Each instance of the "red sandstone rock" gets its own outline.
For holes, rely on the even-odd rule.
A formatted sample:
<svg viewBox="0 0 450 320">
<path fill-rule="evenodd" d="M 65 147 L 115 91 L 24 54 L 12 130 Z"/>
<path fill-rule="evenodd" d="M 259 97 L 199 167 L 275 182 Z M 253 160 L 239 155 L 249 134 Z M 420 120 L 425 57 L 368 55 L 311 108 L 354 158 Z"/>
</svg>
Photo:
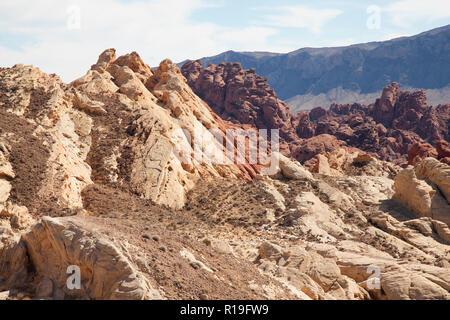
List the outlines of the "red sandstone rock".
<svg viewBox="0 0 450 320">
<path fill-rule="evenodd" d="M 390 126 L 394 116 L 395 105 L 398 100 L 400 95 L 400 91 L 398 83 L 395 82 L 390 85 L 386 86 L 383 90 L 381 98 L 377 100 L 375 104 L 372 109 L 372 113 L 373 117 L 376 121 L 384 124 Z"/>
<path fill-rule="evenodd" d="M 446 158 L 450 158 L 450 145 L 447 141 L 441 140 L 436 143 L 436 150 L 438 154 L 438 159 L 440 160 Z"/>
<path fill-rule="evenodd" d="M 436 158 L 438 154 L 437 153 L 434 147 L 429 144 L 423 144 L 417 143 L 412 146 L 412 147 L 408 152 L 408 165 L 415 165 L 421 161 L 423 159 L 428 157 L 432 157 Z"/>
<path fill-rule="evenodd" d="M 311 159 L 318 154 L 322 154 L 326 152 L 330 152 L 341 147 L 345 145 L 345 143 L 339 140 L 334 136 L 326 134 L 322 134 L 309 139 L 304 140 L 293 152 L 293 156 L 300 162 L 304 162 Z"/>
<path fill-rule="evenodd" d="M 288 153 L 290 147 L 286 144 L 300 139 L 295 131 L 295 118 L 286 103 L 278 99 L 274 91 L 267 83 L 267 79 L 256 74 L 254 69 L 244 70 L 240 63 L 222 63 L 218 65 L 211 64 L 207 68 L 203 69 L 200 61 L 192 61 L 185 64 L 181 69 L 189 84 L 200 97 L 206 101 L 219 116 L 234 123 L 248 124 L 261 129 L 280 129 L 281 149 Z"/>
<path fill-rule="evenodd" d="M 207 102 L 219 116 L 234 123 L 248 124 L 258 128 L 276 129 L 280 130 L 282 152 L 293 157 L 302 162 L 307 161 L 319 153 L 332 147 L 346 145 L 379 155 L 380 160 L 391 161 L 399 164 L 414 163 L 414 157 L 420 155 L 438 156 L 432 148 L 412 150 L 413 154 L 407 157 L 410 146 L 415 145 L 435 144 L 438 140 L 449 141 L 450 104 L 433 107 L 428 106 L 425 92 L 421 90 L 415 92 L 401 91 L 398 84 L 394 82 L 384 88 L 380 99 L 374 104 L 367 106 L 356 103 L 343 105 L 332 104 L 329 110 L 319 107 L 293 115 L 288 106 L 277 98 L 275 93 L 267 84 L 265 78 L 257 75 L 254 70 L 243 70 L 239 63 L 222 63 L 218 65 L 211 65 L 203 69 L 200 61 L 193 61 L 185 64 L 182 69 L 183 74 L 194 91 Z M 334 139 L 324 137 L 333 135 Z"/>
<path fill-rule="evenodd" d="M 327 113 L 325 109 L 321 107 L 316 107 L 310 111 L 309 116 L 311 121 L 314 121 L 322 117 L 326 116 Z"/>
</svg>

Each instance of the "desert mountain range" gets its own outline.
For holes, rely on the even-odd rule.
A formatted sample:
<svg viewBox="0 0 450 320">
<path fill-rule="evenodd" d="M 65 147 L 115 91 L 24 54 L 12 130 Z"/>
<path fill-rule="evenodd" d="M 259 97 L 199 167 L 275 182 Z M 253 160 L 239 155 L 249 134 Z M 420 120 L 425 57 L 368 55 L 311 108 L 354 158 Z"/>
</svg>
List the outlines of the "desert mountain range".
<svg viewBox="0 0 450 320">
<path fill-rule="evenodd" d="M 435 105 L 450 102 L 450 24 L 410 37 L 403 37 L 381 42 L 373 42 L 340 47 L 320 48 L 304 48 L 285 54 L 262 52 L 242 52 L 228 51 L 213 57 L 206 57 L 201 59 L 204 66 L 226 62 L 240 62 L 245 69 L 255 68 L 258 74 L 265 76 L 280 98 L 288 103 L 293 111 L 309 110 L 320 105 L 327 109 L 331 103 L 345 104 L 352 103 L 371 104 L 379 95 L 379 89 L 396 81 L 403 90 L 414 91 L 418 89 L 426 90 L 429 103 Z"/>
<path fill-rule="evenodd" d="M 32 66 L 19 65 L 0 69 L 0 299 L 297 299 L 301 300 L 450 299 L 450 195 L 449 104 L 429 106 L 424 91 L 402 91 L 397 83 L 388 84 L 373 104 L 335 104 L 330 109 L 316 108 L 308 112 L 295 113 L 254 69 L 243 69 L 240 63 L 221 63 L 204 67 L 198 60 L 185 64 L 181 70 L 170 60 L 163 60 L 155 72 L 134 52 L 117 58 L 115 49 L 107 49 L 85 75 L 69 84 Z M 270 149 L 278 161 L 274 172 L 265 173 L 263 163 L 237 163 L 231 159 L 242 151 L 246 160 L 250 145 L 222 163 L 206 161 L 210 154 L 223 154 L 225 142 L 212 133 L 256 129 L 279 129 L 280 152 Z M 68 286 L 68 270 L 79 270 L 80 287 Z M 201 155 L 183 162 L 179 155 Z M 202 146 L 188 137 L 202 136 Z"/>
</svg>

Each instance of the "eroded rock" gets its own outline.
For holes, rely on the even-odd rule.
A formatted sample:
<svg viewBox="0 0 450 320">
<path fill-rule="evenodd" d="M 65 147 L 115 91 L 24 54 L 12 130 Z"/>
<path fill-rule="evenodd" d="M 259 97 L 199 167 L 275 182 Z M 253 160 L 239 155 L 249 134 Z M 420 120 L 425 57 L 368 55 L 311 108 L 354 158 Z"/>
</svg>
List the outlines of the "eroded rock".
<svg viewBox="0 0 450 320">
<path fill-rule="evenodd" d="M 74 298 L 105 299 L 157 299 L 161 298 L 160 294 L 155 290 L 144 276 L 140 274 L 121 252 L 110 242 L 101 236 L 90 231 L 83 226 L 82 222 L 76 219 L 45 217 L 28 232 L 23 237 L 30 258 L 30 262 L 35 268 L 37 277 L 41 279 L 38 287 L 37 296 L 41 298 L 50 296 L 56 288 L 63 290 L 67 296 Z M 81 288 L 72 290 L 66 286 L 68 277 L 67 268 L 73 265 L 79 268 L 81 276 Z"/>
</svg>

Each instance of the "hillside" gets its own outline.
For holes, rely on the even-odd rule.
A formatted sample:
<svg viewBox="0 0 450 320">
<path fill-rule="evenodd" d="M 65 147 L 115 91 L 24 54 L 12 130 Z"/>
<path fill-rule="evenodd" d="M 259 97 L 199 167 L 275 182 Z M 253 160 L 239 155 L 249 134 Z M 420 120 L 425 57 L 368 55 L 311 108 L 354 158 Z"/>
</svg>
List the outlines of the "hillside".
<svg viewBox="0 0 450 320">
<path fill-rule="evenodd" d="M 435 105 L 449 102 L 450 82 L 450 24 L 412 37 L 405 37 L 382 42 L 374 42 L 343 47 L 327 48 L 304 48 L 285 54 L 257 52 L 236 52 L 230 51 L 211 57 L 202 58 L 202 63 L 206 68 L 210 63 L 217 64 L 224 62 L 240 62 L 245 69 L 255 68 L 257 73 L 268 78 L 269 83 L 277 93 L 281 100 L 288 102 L 294 111 L 298 111 L 320 106 L 327 108 L 332 102 L 341 104 L 358 102 L 364 104 L 369 104 L 378 93 L 380 89 L 393 82 L 397 82 L 403 90 L 426 89 L 430 104 Z"/>
<path fill-rule="evenodd" d="M 248 161 L 251 145 L 227 154 L 223 137 L 229 130 L 254 129 L 253 122 L 243 123 L 223 119 L 204 101 L 194 93 L 178 67 L 167 59 L 154 71 L 134 52 L 117 58 L 115 49 L 107 49 L 85 75 L 69 84 L 32 66 L 16 65 L 11 68 L 0 68 L 0 299 L 17 300 L 43 299 L 48 300 L 238 299 L 359 300 L 431 299 L 450 300 L 450 166 L 425 154 L 415 157 L 414 166 L 403 168 L 391 162 L 383 161 L 362 150 L 338 145 L 330 152 L 317 150 L 316 163 L 308 168 L 270 148 L 274 171 L 267 172 L 260 156 L 256 164 Z M 241 97 L 248 100 L 244 112 L 257 125 L 271 121 L 281 129 L 292 114 L 260 77 L 251 72 Z M 392 115 L 399 115 L 399 126 L 405 126 L 413 111 L 430 112 L 421 94 L 403 93 L 393 85 L 386 89 L 375 110 L 394 108 L 394 112 L 372 114 L 376 120 L 392 126 Z M 253 108 L 260 99 L 267 101 L 265 118 L 251 118 L 261 113 Z M 283 130 L 284 143 L 289 150 L 297 130 Z M 407 109 L 402 108 L 404 100 L 422 102 Z M 223 154 L 223 162 L 212 161 L 211 155 Z M 244 163 L 235 160 L 244 153 Z"/>
</svg>

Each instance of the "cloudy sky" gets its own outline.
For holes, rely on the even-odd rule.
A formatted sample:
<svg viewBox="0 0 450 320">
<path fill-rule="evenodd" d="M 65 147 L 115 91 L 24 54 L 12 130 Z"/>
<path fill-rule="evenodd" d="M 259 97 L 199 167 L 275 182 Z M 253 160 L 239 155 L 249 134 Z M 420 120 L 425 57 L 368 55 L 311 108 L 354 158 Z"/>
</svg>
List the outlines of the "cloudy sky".
<svg viewBox="0 0 450 320">
<path fill-rule="evenodd" d="M 92 0 L 0 0 L 0 66 L 11 66 L 17 63 L 32 64 L 49 73 L 58 73 L 67 83 L 84 74 L 105 48 L 115 47 L 119 55 L 136 50 L 148 64 L 154 66 L 167 57 L 177 62 L 217 54 L 227 50 L 288 52 L 303 47 L 337 46 L 363 42 L 386 40 L 400 36 L 413 35 L 437 27 L 450 24 L 450 1 L 446 0 L 357 0 L 323 0 L 314 1 L 292 0 Z"/>
</svg>

